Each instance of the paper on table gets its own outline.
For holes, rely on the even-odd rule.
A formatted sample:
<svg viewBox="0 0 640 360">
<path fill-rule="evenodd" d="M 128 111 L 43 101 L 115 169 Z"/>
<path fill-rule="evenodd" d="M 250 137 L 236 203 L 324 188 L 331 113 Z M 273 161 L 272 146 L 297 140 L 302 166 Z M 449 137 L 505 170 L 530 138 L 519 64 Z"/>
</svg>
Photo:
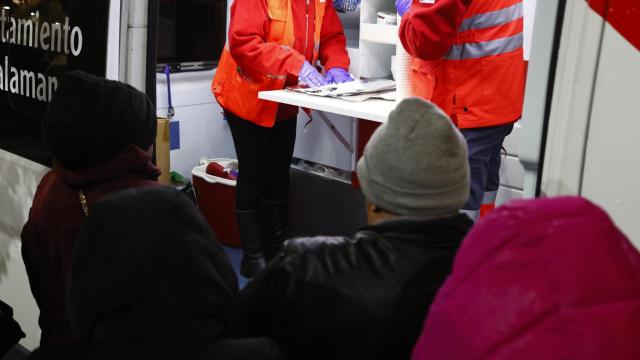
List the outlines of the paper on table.
<svg viewBox="0 0 640 360">
<path fill-rule="evenodd" d="M 387 91 L 372 93 L 363 94 L 355 95 L 341 96 L 340 99 L 352 102 L 359 102 L 370 99 L 379 99 L 391 101 L 395 100 L 397 95 L 395 90 L 390 90 L 392 91 Z"/>
<path fill-rule="evenodd" d="M 320 87 L 310 88 L 286 88 L 289 90 L 305 93 L 311 95 L 330 97 L 336 97 L 341 98 L 345 96 L 360 95 L 365 94 L 386 92 L 395 90 L 395 82 L 392 80 L 379 80 L 367 81 L 353 80 L 355 81 L 338 84 L 331 84 Z"/>
<path fill-rule="evenodd" d="M 355 80 L 349 82 L 338 84 L 333 83 L 322 86 L 316 87 L 299 87 L 287 88 L 290 90 L 320 96 L 335 96 L 347 92 L 351 92 L 358 91 L 363 88 L 362 82 L 359 80 Z"/>
</svg>

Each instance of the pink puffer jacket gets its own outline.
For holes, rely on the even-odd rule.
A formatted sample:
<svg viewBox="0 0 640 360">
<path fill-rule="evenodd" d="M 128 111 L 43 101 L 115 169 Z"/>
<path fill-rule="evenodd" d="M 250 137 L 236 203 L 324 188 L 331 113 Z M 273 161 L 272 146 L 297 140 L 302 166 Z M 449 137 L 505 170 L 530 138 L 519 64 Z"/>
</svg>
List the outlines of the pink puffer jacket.
<svg viewBox="0 0 640 360">
<path fill-rule="evenodd" d="M 600 360 L 605 359 L 640 360 L 640 254 L 602 210 L 584 199 L 565 197 L 514 202 L 497 209 L 476 225 L 465 239 L 455 261 L 453 271 L 433 302 L 422 333 L 413 351 L 413 360 L 530 360 L 558 360 L 563 359 Z"/>
</svg>

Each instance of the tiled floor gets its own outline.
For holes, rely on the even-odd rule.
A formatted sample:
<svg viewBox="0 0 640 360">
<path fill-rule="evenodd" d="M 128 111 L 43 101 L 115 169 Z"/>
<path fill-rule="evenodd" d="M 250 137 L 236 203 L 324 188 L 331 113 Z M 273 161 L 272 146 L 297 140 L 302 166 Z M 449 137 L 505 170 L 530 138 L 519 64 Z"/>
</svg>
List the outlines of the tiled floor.
<svg viewBox="0 0 640 360">
<path fill-rule="evenodd" d="M 234 248 L 222 245 L 222 246 L 230 261 L 236 273 L 238 279 L 239 287 L 242 288 L 244 287 L 248 280 L 240 275 L 239 270 L 242 257 L 242 250 L 239 248 Z"/>
</svg>

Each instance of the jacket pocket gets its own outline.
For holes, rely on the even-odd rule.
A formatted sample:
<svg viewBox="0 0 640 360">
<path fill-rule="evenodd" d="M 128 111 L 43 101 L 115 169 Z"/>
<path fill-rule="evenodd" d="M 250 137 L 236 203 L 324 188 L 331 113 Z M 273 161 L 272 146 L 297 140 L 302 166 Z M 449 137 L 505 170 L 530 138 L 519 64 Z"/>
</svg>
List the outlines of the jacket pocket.
<svg viewBox="0 0 640 360">
<path fill-rule="evenodd" d="M 522 103 L 524 94 L 524 63 L 521 50 L 511 53 L 495 56 L 487 57 L 482 59 L 482 108 L 484 113 L 488 116 L 495 117 L 492 121 L 507 121 L 516 120 L 521 114 Z"/>
<path fill-rule="evenodd" d="M 283 39 L 286 28 L 286 24 L 288 9 L 288 4 L 287 0 L 269 0 L 268 3 L 269 27 L 269 31 L 267 41 L 271 42 L 279 39 Z"/>
<path fill-rule="evenodd" d="M 236 115 L 248 120 L 254 120 L 261 114 L 262 110 L 261 108 L 263 101 L 258 98 L 258 92 L 264 89 L 264 81 L 261 79 L 250 78 L 246 76 L 239 71 L 234 71 L 231 81 L 232 82 L 228 88 L 237 90 L 232 96 L 228 96 L 228 106 Z"/>
<path fill-rule="evenodd" d="M 269 18 L 272 22 L 273 20 L 286 22 L 287 12 L 288 11 L 286 1 L 270 1 L 268 11 Z M 281 5 L 278 3 L 282 3 Z"/>
<path fill-rule="evenodd" d="M 420 97 L 427 100 L 432 100 L 435 88 L 438 82 L 438 74 L 442 67 L 442 61 L 439 60 L 435 61 L 426 61 L 414 58 L 412 61 L 411 72 L 411 91 L 412 95 Z"/>
</svg>

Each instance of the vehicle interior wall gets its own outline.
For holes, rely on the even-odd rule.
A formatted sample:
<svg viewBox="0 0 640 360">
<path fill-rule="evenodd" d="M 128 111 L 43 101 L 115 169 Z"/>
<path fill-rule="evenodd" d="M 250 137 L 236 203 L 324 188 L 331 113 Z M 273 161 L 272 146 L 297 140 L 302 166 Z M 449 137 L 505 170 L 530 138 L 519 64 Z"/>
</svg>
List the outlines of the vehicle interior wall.
<svg viewBox="0 0 640 360">
<path fill-rule="evenodd" d="M 581 195 L 593 201 L 604 208 L 638 248 L 640 248 L 640 223 L 636 206 L 640 200 L 640 168 L 637 164 L 636 157 L 640 149 L 636 136 L 640 131 L 640 116 L 637 110 L 638 95 L 640 91 L 640 50 L 623 30 L 616 29 L 608 19 L 600 16 L 589 3 L 575 0 L 568 3 L 560 55 L 552 112 L 550 118 L 541 188 L 543 195 Z M 614 8 L 605 9 L 604 14 L 614 11 L 629 17 L 624 20 L 632 23 L 638 20 L 638 12 L 626 11 L 624 1 L 610 3 Z"/>
<path fill-rule="evenodd" d="M 180 121 L 180 149 L 171 150 L 171 168 L 184 175 L 190 174 L 190 170 L 200 162 L 200 158 L 235 157 L 232 141 L 228 127 L 222 116 L 222 109 L 218 106 L 210 92 L 210 84 L 215 70 L 176 73 L 171 75 L 171 90 L 176 114 L 175 119 Z M 354 150 L 358 140 L 357 119 L 331 114 L 327 115 L 347 141 L 350 148 L 341 143 L 332 132 L 322 121 L 316 120 L 307 125 L 308 116 L 301 111 L 299 117 L 294 157 L 349 172 L 354 171 L 357 159 Z M 519 149 L 520 121 L 504 144 L 505 154 L 501 171 L 501 186 L 497 200 L 498 204 L 505 203 L 511 199 L 522 198 L 524 185 L 524 170 L 518 159 Z M 359 74 L 359 61 L 358 36 L 360 23 L 358 12 L 340 14 L 347 38 L 347 46 L 351 61 L 350 72 Z M 536 0 L 524 0 L 525 26 L 525 61 L 529 59 L 536 5 Z M 167 116 L 167 88 L 164 74 L 158 73 L 157 81 L 158 116 Z"/>
<path fill-rule="evenodd" d="M 233 143 L 228 126 L 222 114 L 222 110 L 216 102 L 210 91 L 210 84 L 214 74 L 215 70 L 188 71 L 171 74 L 171 91 L 175 114 L 175 118 L 179 123 L 180 148 L 170 151 L 171 169 L 189 177 L 192 169 L 204 158 L 235 158 Z M 354 171 L 357 159 L 354 150 L 358 140 L 358 123 L 355 119 L 338 115 L 326 114 L 348 142 L 351 149 L 345 147 L 325 124 L 314 114 L 315 121 L 307 125 L 308 117 L 301 111 L 298 121 L 296 144 L 293 157 L 348 172 Z M 501 176 L 501 185 L 496 203 L 501 204 L 513 199 L 523 198 L 524 178 L 524 170 L 519 160 L 519 140 L 522 122 L 518 122 L 504 144 L 505 152 L 500 172 Z M 345 30 L 349 55 L 352 60 L 350 72 L 359 73 L 358 51 L 359 16 L 357 12 L 340 14 Z M 529 59 L 536 5 L 536 0 L 525 0 L 525 61 Z M 167 96 L 167 84 L 165 74 L 157 73 L 157 91 L 158 116 L 166 116 L 168 107 Z M 317 228 L 313 223 L 318 216 L 302 216 L 304 223 L 300 228 Z M 301 203 L 308 201 L 305 191 L 293 195 L 298 196 Z M 334 208 L 332 212 L 340 212 L 341 208 Z"/>
</svg>

